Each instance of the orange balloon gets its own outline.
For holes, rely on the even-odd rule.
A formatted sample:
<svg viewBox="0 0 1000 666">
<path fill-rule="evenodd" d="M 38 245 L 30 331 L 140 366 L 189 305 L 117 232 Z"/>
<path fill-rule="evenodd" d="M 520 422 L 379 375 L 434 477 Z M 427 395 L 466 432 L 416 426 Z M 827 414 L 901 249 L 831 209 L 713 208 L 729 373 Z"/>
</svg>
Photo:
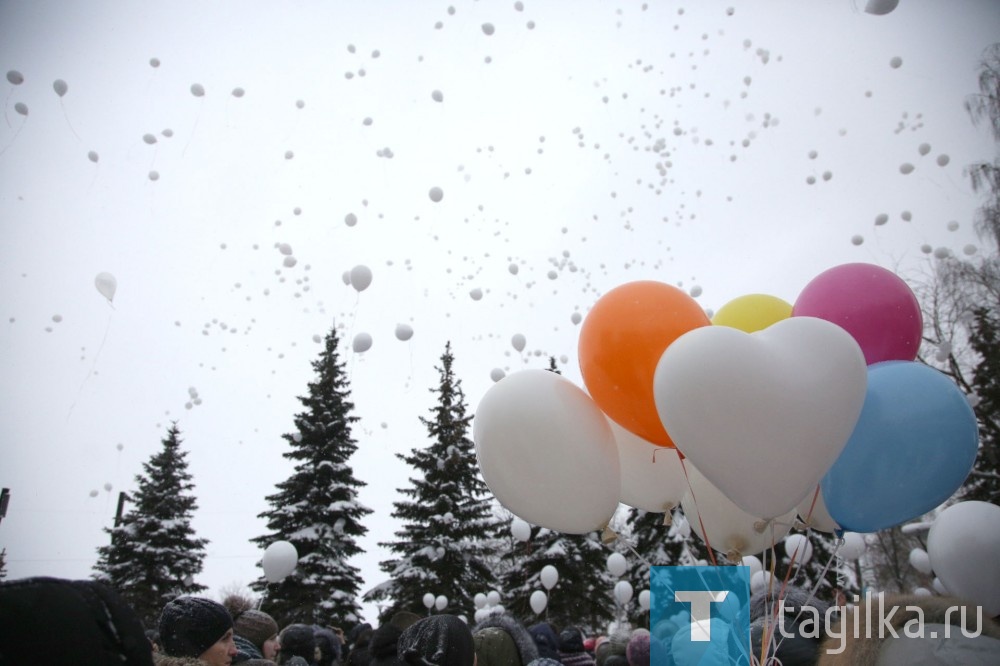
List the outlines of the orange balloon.
<svg viewBox="0 0 1000 666">
<path fill-rule="evenodd" d="M 655 445 L 674 447 L 658 415 L 653 394 L 653 379 L 657 365 L 663 353 L 672 342 L 688 331 L 712 324 L 703 309 L 686 293 L 668 284 L 652 281 L 638 281 L 620 285 L 602 296 L 587 315 L 582 325 L 578 345 L 578 354 L 583 380 L 592 398 L 605 414 L 625 429 Z"/>
</svg>

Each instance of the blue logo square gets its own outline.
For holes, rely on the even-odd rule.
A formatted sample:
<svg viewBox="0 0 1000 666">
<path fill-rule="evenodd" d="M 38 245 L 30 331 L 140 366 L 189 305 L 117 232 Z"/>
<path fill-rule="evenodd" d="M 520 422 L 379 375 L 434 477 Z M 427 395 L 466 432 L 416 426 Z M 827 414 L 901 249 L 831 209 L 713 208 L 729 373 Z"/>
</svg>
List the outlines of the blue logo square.
<svg viewBox="0 0 1000 666">
<path fill-rule="evenodd" d="M 749 624 L 750 568 L 741 566 L 653 566 L 650 575 L 650 600 L 651 666 L 749 666 L 750 638 Z"/>
</svg>

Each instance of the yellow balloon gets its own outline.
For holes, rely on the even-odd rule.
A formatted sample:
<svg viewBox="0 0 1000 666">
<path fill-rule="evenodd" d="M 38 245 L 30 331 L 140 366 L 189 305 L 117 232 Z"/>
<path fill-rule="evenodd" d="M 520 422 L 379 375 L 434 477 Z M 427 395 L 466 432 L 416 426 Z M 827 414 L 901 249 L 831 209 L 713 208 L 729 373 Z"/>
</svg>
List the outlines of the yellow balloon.
<svg viewBox="0 0 1000 666">
<path fill-rule="evenodd" d="M 750 294 L 735 298 L 724 305 L 714 316 L 712 320 L 712 325 L 727 326 L 750 333 L 764 329 L 779 321 L 789 318 L 792 314 L 792 305 L 781 299 L 773 296 L 762 294 Z"/>
</svg>

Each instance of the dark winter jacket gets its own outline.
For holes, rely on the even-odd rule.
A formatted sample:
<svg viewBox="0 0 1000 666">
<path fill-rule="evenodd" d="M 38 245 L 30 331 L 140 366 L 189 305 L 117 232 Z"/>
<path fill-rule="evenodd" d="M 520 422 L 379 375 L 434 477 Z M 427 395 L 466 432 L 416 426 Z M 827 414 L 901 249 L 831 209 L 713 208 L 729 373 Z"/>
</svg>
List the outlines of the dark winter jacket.
<svg viewBox="0 0 1000 666">
<path fill-rule="evenodd" d="M 462 619 L 450 614 L 439 614 L 424 618 L 405 629 L 398 642 L 399 659 L 409 666 L 473 666 L 476 658 L 472 634 L 468 626 Z"/>
<path fill-rule="evenodd" d="M 85 655 L 86 663 L 98 666 L 152 666 L 153 660 L 151 645 L 135 612 L 111 588 L 91 580 L 75 581 L 43 577 L 36 577 L 0 583 L 0 664 L 78 664 Z"/>
<path fill-rule="evenodd" d="M 549 623 L 543 622 L 532 625 L 528 630 L 534 641 L 538 650 L 540 657 L 552 659 L 558 661 L 559 643 L 559 639 L 553 627 Z"/>
<path fill-rule="evenodd" d="M 525 666 L 539 656 L 538 649 L 532 636 L 524 626 L 510 615 L 504 614 L 494 614 L 488 616 L 478 623 L 473 630 L 478 666 Z"/>
</svg>

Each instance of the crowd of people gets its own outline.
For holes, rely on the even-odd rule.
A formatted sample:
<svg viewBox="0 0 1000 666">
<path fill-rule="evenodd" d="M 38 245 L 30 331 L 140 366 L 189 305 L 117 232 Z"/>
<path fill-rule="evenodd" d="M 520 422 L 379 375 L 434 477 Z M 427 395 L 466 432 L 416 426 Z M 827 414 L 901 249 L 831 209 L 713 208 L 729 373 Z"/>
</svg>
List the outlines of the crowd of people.
<svg viewBox="0 0 1000 666">
<path fill-rule="evenodd" d="M 422 616 L 404 611 L 395 614 L 376 627 L 364 622 L 348 628 L 291 623 L 284 627 L 250 600 L 235 595 L 221 603 L 205 597 L 180 596 L 164 605 L 155 628 L 144 628 L 135 611 L 112 589 L 95 581 L 31 578 L 0 583 L 0 665 L 187 666 L 500 666 L 652 666 L 707 662 L 671 652 L 670 637 L 663 634 L 661 621 L 649 629 L 617 629 L 609 635 L 589 636 L 577 626 L 557 627 L 547 622 L 526 625 L 508 613 L 491 614 L 472 624 L 450 613 Z M 977 614 L 973 605 L 942 597 L 900 597 L 887 603 L 901 612 L 890 623 L 899 633 L 919 616 L 921 624 L 962 626 L 962 632 L 931 632 L 931 638 L 943 633 L 945 640 L 902 641 L 870 636 L 824 635 L 795 617 L 776 634 L 774 600 L 765 594 L 750 597 L 751 662 L 829 666 L 901 664 L 1000 664 L 1000 621 Z M 784 603 L 797 608 L 809 607 L 824 616 L 829 607 L 802 590 L 791 588 L 780 591 Z M 861 604 L 844 609 L 843 626 L 866 626 L 853 615 L 874 616 L 876 607 Z M 757 659 L 768 654 L 781 662 Z M 954 612 L 956 603 L 966 608 L 962 613 Z"/>
</svg>

